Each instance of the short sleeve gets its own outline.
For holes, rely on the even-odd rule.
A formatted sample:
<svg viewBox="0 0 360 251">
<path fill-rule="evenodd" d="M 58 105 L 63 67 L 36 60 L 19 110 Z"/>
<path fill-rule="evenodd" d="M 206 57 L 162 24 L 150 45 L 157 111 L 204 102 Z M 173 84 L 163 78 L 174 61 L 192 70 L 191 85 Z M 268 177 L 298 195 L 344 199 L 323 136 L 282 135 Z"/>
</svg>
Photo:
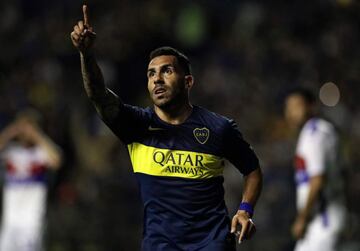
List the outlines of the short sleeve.
<svg viewBox="0 0 360 251">
<path fill-rule="evenodd" d="M 224 147 L 225 151 L 224 154 L 225 158 L 229 160 L 244 176 L 250 173 L 255 169 L 259 168 L 259 161 L 255 153 L 248 143 L 244 140 L 242 135 L 236 124 L 233 120 L 229 120 L 229 124 L 225 130 L 224 137 Z"/>
<path fill-rule="evenodd" d="M 145 109 L 136 106 L 132 106 L 127 104 L 121 104 L 117 117 L 111 121 L 104 121 L 105 123 L 123 143 L 128 144 L 135 141 L 141 137 L 145 133 L 148 126 L 150 120 L 150 116 L 149 112 Z"/>
<path fill-rule="evenodd" d="M 304 140 L 303 147 L 302 156 L 305 160 L 307 173 L 308 173 L 310 177 L 321 175 L 325 173 L 329 158 L 330 158 L 329 154 L 336 154 L 335 151 L 331 151 L 336 148 L 336 136 L 334 133 L 330 132 L 317 131 L 317 132 L 310 134 L 306 135 Z"/>
</svg>

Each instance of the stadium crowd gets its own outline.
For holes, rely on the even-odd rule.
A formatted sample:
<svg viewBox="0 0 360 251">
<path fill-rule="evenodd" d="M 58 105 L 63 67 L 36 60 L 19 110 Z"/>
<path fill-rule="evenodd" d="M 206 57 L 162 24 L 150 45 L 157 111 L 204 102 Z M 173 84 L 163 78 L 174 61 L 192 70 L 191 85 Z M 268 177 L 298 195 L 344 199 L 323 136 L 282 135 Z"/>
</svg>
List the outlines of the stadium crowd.
<svg viewBox="0 0 360 251">
<path fill-rule="evenodd" d="M 108 86 L 119 94 L 125 102 L 142 106 L 150 105 L 146 88 L 146 70 L 149 52 L 158 46 L 169 45 L 182 50 L 190 57 L 196 81 L 192 98 L 195 103 L 235 119 L 246 138 L 253 146 L 259 156 L 264 173 L 264 189 L 256 209 L 255 219 L 259 231 L 253 241 L 241 243 L 241 250 L 281 251 L 291 250 L 292 242 L 289 229 L 295 213 L 292 159 L 296 136 L 283 119 L 283 99 L 287 91 L 296 86 L 305 86 L 317 93 L 325 82 L 334 82 L 341 92 L 340 102 L 334 107 L 321 106 L 322 112 L 341 129 L 350 216 L 347 232 L 343 235 L 342 251 L 358 250 L 360 206 L 358 198 L 360 194 L 360 156 L 357 151 L 360 140 L 360 57 L 359 2 L 352 0 L 320 0 L 309 3 L 302 1 L 238 1 L 232 0 L 166 1 L 162 0 L 142 1 L 110 1 L 88 0 L 92 25 L 97 34 L 96 51 Z M 99 119 L 83 91 L 78 52 L 71 46 L 70 35 L 73 24 L 81 18 L 82 1 L 13 0 L 0 2 L 0 46 L 2 50 L 0 60 L 0 129 L 4 128 L 19 110 L 29 106 L 35 107 L 43 114 L 45 131 L 64 151 L 64 162 L 61 171 L 50 175 L 50 188 L 45 245 L 49 251 L 65 251 L 139 250 L 141 235 L 141 204 L 137 186 L 125 148 Z M 235 212 L 241 193 L 240 174 L 229 166 L 225 171 L 227 205 L 231 213 Z"/>
</svg>

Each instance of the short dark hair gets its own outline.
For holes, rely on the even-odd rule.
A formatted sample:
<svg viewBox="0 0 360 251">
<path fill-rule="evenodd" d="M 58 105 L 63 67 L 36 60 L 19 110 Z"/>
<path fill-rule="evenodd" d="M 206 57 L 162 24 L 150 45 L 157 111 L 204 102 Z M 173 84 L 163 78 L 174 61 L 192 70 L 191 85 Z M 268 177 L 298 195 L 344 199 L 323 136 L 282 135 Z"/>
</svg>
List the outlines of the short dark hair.
<svg viewBox="0 0 360 251">
<path fill-rule="evenodd" d="M 149 59 L 150 61 L 156 57 L 161 56 L 166 56 L 168 55 L 175 56 L 180 66 L 184 71 L 186 75 L 191 75 L 191 65 L 189 60 L 187 56 L 178 50 L 174 48 L 167 46 L 163 46 L 165 47 L 160 47 L 154 50 L 150 53 Z"/>
<path fill-rule="evenodd" d="M 306 88 L 302 87 L 298 87 L 289 91 L 287 95 L 286 95 L 287 97 L 291 95 L 298 95 L 302 97 L 306 103 L 311 105 L 316 103 L 316 98 L 313 92 L 310 90 Z"/>
</svg>

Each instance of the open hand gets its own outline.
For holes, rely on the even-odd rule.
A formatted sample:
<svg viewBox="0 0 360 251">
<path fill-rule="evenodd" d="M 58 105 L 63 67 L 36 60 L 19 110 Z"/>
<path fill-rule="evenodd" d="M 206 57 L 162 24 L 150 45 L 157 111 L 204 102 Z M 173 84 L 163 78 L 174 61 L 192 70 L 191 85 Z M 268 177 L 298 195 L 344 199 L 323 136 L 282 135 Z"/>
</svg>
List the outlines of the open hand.
<svg viewBox="0 0 360 251">
<path fill-rule="evenodd" d="M 73 44 L 79 51 L 83 53 L 89 50 L 93 45 L 96 37 L 96 33 L 94 32 L 92 27 L 90 26 L 89 21 L 88 9 L 87 5 L 83 5 L 83 20 L 78 21 L 70 35 Z"/>
</svg>

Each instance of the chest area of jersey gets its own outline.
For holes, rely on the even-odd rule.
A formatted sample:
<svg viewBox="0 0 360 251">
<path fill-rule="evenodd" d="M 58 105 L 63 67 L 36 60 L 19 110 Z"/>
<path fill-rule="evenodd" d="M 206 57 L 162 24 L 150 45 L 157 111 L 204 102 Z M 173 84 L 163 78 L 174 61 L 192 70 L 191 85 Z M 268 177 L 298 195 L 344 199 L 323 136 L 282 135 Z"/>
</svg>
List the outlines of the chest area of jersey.
<svg viewBox="0 0 360 251">
<path fill-rule="evenodd" d="M 44 174 L 46 169 L 44 162 L 40 156 L 34 151 L 23 149 L 17 149 L 10 152 L 5 159 L 6 169 L 6 173 L 8 177 L 27 178 Z"/>
<path fill-rule="evenodd" d="M 222 151 L 222 140 L 221 131 L 202 124 L 193 124 L 176 127 L 165 127 L 161 125 L 155 123 L 148 126 L 147 130 L 144 136 L 139 142 L 151 146 L 168 149 L 176 149 L 187 150 L 196 152 L 200 152 L 209 153 L 217 155 L 221 155 Z"/>
<path fill-rule="evenodd" d="M 198 179 L 214 177 L 222 175 L 224 163 L 221 152 L 221 138 L 218 133 L 206 127 L 207 126 L 190 126 L 174 128 L 166 128 L 150 126 L 143 140 L 128 145 L 128 148 L 134 171 L 157 176 L 164 176 L 190 178 Z"/>
</svg>

